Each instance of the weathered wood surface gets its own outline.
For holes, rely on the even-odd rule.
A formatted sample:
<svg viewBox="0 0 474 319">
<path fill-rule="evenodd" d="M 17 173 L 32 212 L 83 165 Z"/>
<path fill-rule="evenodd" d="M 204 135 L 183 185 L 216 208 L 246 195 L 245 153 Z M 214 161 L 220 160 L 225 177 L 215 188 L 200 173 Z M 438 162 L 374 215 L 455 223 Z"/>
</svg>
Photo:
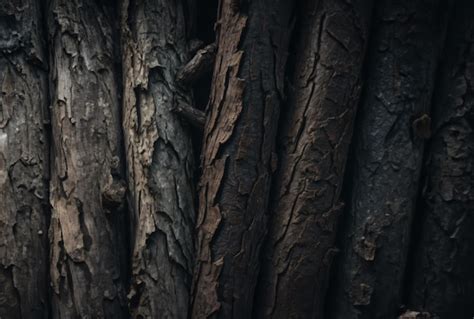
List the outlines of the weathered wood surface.
<svg viewBox="0 0 474 319">
<path fill-rule="evenodd" d="M 51 246 L 52 318 L 119 318 L 127 316 L 125 283 L 127 275 L 123 260 L 127 257 L 125 231 L 120 227 L 125 216 L 125 202 L 124 163 L 122 159 L 119 93 L 119 80 L 115 62 L 117 28 L 113 23 L 115 14 L 111 3 L 91 0 L 51 0 L 47 9 L 51 62 L 50 76 L 52 115 L 52 133 L 53 137 L 51 191 L 52 218 L 50 232 Z"/>
<path fill-rule="evenodd" d="M 123 126 L 128 170 L 127 174 L 130 191 L 130 208 L 132 215 L 132 268 L 131 289 L 129 296 L 132 316 L 139 318 L 187 318 L 194 257 L 193 235 L 195 219 L 194 200 L 194 156 L 188 127 L 173 110 L 180 106 L 193 107 L 193 100 L 191 90 L 177 85 L 175 80 L 177 72 L 190 60 L 186 31 L 189 22 L 185 15 L 187 1 L 162 0 L 156 1 L 132 1 L 124 0 L 121 7 L 122 50 L 124 94 L 123 113 Z"/>
<path fill-rule="evenodd" d="M 400 307 L 413 218 L 415 211 L 425 139 L 429 134 L 429 121 L 434 81 L 447 23 L 449 2 L 420 0 L 405 2 L 386 0 L 377 1 L 372 42 L 370 46 L 366 86 L 354 135 L 354 150 L 352 183 L 350 183 L 351 201 L 344 217 L 343 244 L 336 280 L 333 284 L 334 294 L 330 296 L 332 307 L 328 316 L 337 319 L 366 318 L 392 318 L 397 316 Z"/>
<path fill-rule="evenodd" d="M 192 318 L 250 318 L 259 267 L 259 256 L 266 230 L 266 215 L 272 172 L 276 164 L 276 155 L 274 149 L 280 104 L 283 96 L 283 81 L 294 1 L 287 0 L 269 0 L 237 1 L 225 0 L 220 3 L 217 25 L 218 49 L 214 71 L 209 113 L 206 121 L 202 159 L 202 175 L 200 180 L 197 249 L 197 266 L 194 279 L 192 310 Z"/>
<path fill-rule="evenodd" d="M 472 301 L 474 294 L 474 211 L 474 84 L 474 3 L 470 1 L 457 1 L 448 35 L 444 62 L 438 79 L 433 104 L 433 134 L 426 160 L 426 177 L 422 195 L 420 199 L 422 212 L 419 242 L 414 254 L 414 259 L 411 289 L 410 308 L 426 311 L 441 318 L 471 318 L 474 314 L 474 305 Z"/>
<path fill-rule="evenodd" d="M 0 0 L 0 200 L 0 318 L 47 318 L 49 310 L 48 255 L 48 241 L 47 232 L 49 220 L 48 194 L 49 148 L 48 134 L 45 126 L 48 120 L 47 56 L 45 52 L 45 45 L 40 2 L 35 0 L 19 1 Z"/>
<path fill-rule="evenodd" d="M 335 242 L 338 221 L 344 206 L 340 198 L 345 168 L 361 88 L 361 72 L 369 34 L 369 22 L 372 9 L 372 1 L 358 1 L 352 2 L 328 0 L 315 2 L 310 1 L 300 7 L 300 25 L 298 31 L 299 38 L 294 57 L 295 64 L 289 91 L 290 96 L 283 113 L 279 131 L 278 152 L 280 165 L 275 175 L 271 200 L 269 233 L 263 253 L 264 257 L 256 298 L 257 302 L 255 312 L 257 318 L 323 318 L 324 303 L 332 261 L 336 249 Z"/>
</svg>

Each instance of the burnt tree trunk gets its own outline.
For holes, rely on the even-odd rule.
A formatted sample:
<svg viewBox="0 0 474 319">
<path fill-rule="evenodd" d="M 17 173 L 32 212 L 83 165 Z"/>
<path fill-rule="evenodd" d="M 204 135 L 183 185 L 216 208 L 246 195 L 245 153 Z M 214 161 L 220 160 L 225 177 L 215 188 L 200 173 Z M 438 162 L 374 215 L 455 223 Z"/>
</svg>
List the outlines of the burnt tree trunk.
<svg viewBox="0 0 474 319">
<path fill-rule="evenodd" d="M 377 2 L 375 31 L 370 50 L 366 87 L 354 136 L 355 142 L 353 176 L 350 207 L 344 217 L 344 243 L 334 286 L 335 292 L 331 297 L 332 309 L 328 315 L 332 318 L 395 318 L 401 303 L 404 275 L 410 242 L 410 232 L 415 209 L 425 139 L 429 137 L 431 99 L 438 59 L 442 46 L 442 41 L 447 18 L 447 3 L 443 1 L 429 1 L 421 0 L 402 2 L 388 0 Z"/>
<path fill-rule="evenodd" d="M 193 178 L 194 170 L 194 157 L 189 130 L 173 111 L 178 106 L 193 107 L 191 90 L 177 85 L 175 78 L 178 71 L 189 59 L 189 50 L 186 38 L 186 28 L 192 19 L 186 20 L 186 2 L 173 0 L 145 1 L 138 2 L 125 0 L 122 4 L 121 13 L 124 97 L 123 110 L 123 123 L 128 170 L 127 174 L 130 191 L 130 205 L 133 223 L 132 236 L 133 247 L 131 289 L 129 296 L 132 316 L 142 318 L 186 318 L 191 284 L 194 258 L 193 232 L 195 219 Z"/>
<path fill-rule="evenodd" d="M 209 112 L 205 127 L 202 160 L 202 175 L 200 180 L 197 249 L 197 266 L 194 281 L 192 311 L 193 318 L 250 318 L 259 265 L 259 255 L 266 229 L 266 214 L 272 171 L 277 163 L 274 148 L 280 102 L 283 95 L 283 79 L 292 13 L 293 0 L 267 0 L 237 1 L 225 0 L 220 2 L 217 26 L 218 50 L 215 65 Z"/>
<path fill-rule="evenodd" d="M 434 101 L 433 120 L 433 136 L 427 157 L 426 184 L 422 198 L 423 204 L 422 233 L 418 248 L 415 253 L 415 258 L 410 308 L 426 311 L 441 318 L 470 318 L 474 313 L 474 305 L 472 301 L 474 294 L 474 277 L 472 273 L 474 266 L 474 143 L 473 123 L 474 117 L 474 24 L 472 18 L 474 14 L 474 4 L 470 1 L 459 1 L 456 5 L 451 27 L 448 36 L 447 52 L 438 83 Z"/>
<path fill-rule="evenodd" d="M 78 1 L 62 0 L 51 0 L 48 10 L 48 23 L 50 42 L 51 64 L 52 133 L 53 137 L 51 191 L 52 218 L 50 231 L 51 249 L 51 269 L 53 318 L 120 318 L 126 315 L 126 291 L 124 285 L 126 277 L 120 257 L 126 257 L 126 244 L 121 238 L 124 229 L 119 229 L 119 222 L 123 217 L 125 205 L 124 164 L 121 158 L 121 131 L 120 127 L 118 74 L 115 65 L 114 33 L 116 29 L 112 24 L 114 10 L 108 3 L 91 0 Z"/>
<path fill-rule="evenodd" d="M 474 237 L 473 126 L 474 6 L 469 0 L 351 0 L 99 0 L 0 0 L 0 318 L 323 318 L 340 319 L 363 318 L 398 318 L 472 318 L 474 310 L 471 300 L 474 293 Z"/>
<path fill-rule="evenodd" d="M 340 199 L 345 167 L 361 85 L 360 73 L 368 40 L 369 22 L 372 6 L 371 1 L 357 1 L 353 3 L 330 0 L 317 2 L 309 1 L 301 10 L 300 38 L 296 47 L 295 63 L 286 111 L 282 113 L 281 129 L 279 139 L 279 168 L 276 173 L 270 211 L 270 224 L 267 242 L 263 251 L 264 259 L 260 278 L 255 312 L 257 318 L 322 318 L 324 301 L 332 258 L 335 253 L 335 243 L 336 227 L 343 204 Z"/>
<path fill-rule="evenodd" d="M 49 312 L 48 283 L 48 247 L 47 230 L 49 222 L 48 193 L 49 154 L 48 135 L 45 126 L 48 120 L 47 112 L 48 102 L 47 71 L 47 58 L 45 51 L 42 15 L 38 0 L 23 1 L 21 8 L 16 2 L 1 0 L 0 5 L 0 196 L 0 318 L 46 318 Z"/>
</svg>

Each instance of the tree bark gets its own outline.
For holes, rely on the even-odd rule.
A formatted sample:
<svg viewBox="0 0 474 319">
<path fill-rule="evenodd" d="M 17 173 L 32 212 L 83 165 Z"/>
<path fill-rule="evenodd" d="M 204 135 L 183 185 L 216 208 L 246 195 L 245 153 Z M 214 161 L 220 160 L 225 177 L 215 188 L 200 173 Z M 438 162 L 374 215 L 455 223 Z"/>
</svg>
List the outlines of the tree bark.
<svg viewBox="0 0 474 319">
<path fill-rule="evenodd" d="M 372 11 L 372 1 L 356 1 L 352 3 L 330 0 L 317 2 L 309 1 L 302 9 L 302 23 L 299 29 L 301 35 L 296 49 L 295 64 L 287 110 L 283 115 L 279 140 L 279 153 L 280 165 L 274 181 L 268 239 L 263 252 L 265 256 L 256 296 L 257 302 L 255 314 L 257 318 L 322 318 L 324 301 L 332 258 L 335 253 L 335 242 L 336 226 L 343 204 L 340 199 L 345 167 L 360 90 L 360 77 L 368 36 L 370 15 Z"/>
<path fill-rule="evenodd" d="M 378 2 L 376 31 L 371 48 L 367 85 L 355 134 L 355 143 L 351 206 L 344 218 L 345 226 L 344 245 L 335 284 L 335 293 L 331 297 L 332 305 L 331 318 L 395 318 L 401 303 L 401 295 L 408 250 L 410 246 L 410 231 L 414 213 L 423 152 L 424 139 L 429 135 L 429 111 L 437 62 L 445 31 L 448 6 L 446 2 L 420 0 L 405 2 L 387 0 Z"/>
<path fill-rule="evenodd" d="M 54 318 L 117 318 L 126 317 L 125 302 L 125 275 L 121 258 L 126 256 L 126 245 L 119 225 L 124 216 L 124 200 L 125 190 L 121 152 L 121 135 L 119 106 L 118 73 L 115 68 L 114 35 L 117 30 L 112 24 L 114 11 L 111 3 L 88 0 L 77 1 L 63 0 L 51 0 L 49 10 L 48 26 L 50 35 L 53 154 L 51 189 L 51 203 L 53 210 L 50 232 L 51 244 L 51 276 L 53 291 L 52 305 Z"/>
<path fill-rule="evenodd" d="M 40 1 L 11 1 L 1 0 L 0 6 L 0 195 L 0 318 L 47 318 L 49 310 L 48 275 L 48 243 L 47 232 L 49 221 L 48 197 L 49 159 L 48 155 L 49 141 L 46 127 L 48 99 L 47 74 L 47 63 Z"/>
<path fill-rule="evenodd" d="M 473 316 L 474 270 L 474 194 L 474 128 L 474 21 L 474 4 L 467 0 L 317 0 L 0 0 L 0 318 L 335 318 L 469 318 Z M 445 35 L 449 34 L 443 63 L 438 67 Z M 195 168 L 200 156 L 202 168 Z"/>
<path fill-rule="evenodd" d="M 185 17 L 186 2 L 173 0 L 145 1 L 138 2 L 125 0 L 122 4 L 121 15 L 124 91 L 123 123 L 128 171 L 128 179 L 133 225 L 132 287 L 129 296 L 132 316 L 139 318 L 187 318 L 194 257 L 193 232 L 195 221 L 193 176 L 194 172 L 194 158 L 189 130 L 173 111 L 178 105 L 193 106 L 193 100 L 191 90 L 178 86 L 175 80 L 176 74 L 189 58 L 186 30 L 190 17 Z"/>
<path fill-rule="evenodd" d="M 474 266 L 474 218 L 473 214 L 474 204 L 474 135 L 473 131 L 474 107 L 474 23 L 472 19 L 474 12 L 474 4 L 470 1 L 458 1 L 456 5 L 456 9 L 448 36 L 446 59 L 441 72 L 434 101 L 433 120 L 434 133 L 427 159 L 426 184 L 422 199 L 425 216 L 422 220 L 421 239 L 415 254 L 415 258 L 411 299 L 411 308 L 426 311 L 441 318 L 471 318 L 474 314 L 472 299 L 474 295 L 474 277 L 472 273 Z"/>
<path fill-rule="evenodd" d="M 280 102 L 283 96 L 283 80 L 290 30 L 293 2 L 288 0 L 267 0 L 239 1 L 225 0 L 220 3 L 217 26 L 218 46 L 210 103 L 210 108 L 205 128 L 202 161 L 202 174 L 200 182 L 197 251 L 198 255 L 197 266 L 194 279 L 192 313 L 193 318 L 250 318 L 259 265 L 259 255 L 266 229 L 266 214 L 272 171 L 277 163 L 274 148 Z"/>
</svg>

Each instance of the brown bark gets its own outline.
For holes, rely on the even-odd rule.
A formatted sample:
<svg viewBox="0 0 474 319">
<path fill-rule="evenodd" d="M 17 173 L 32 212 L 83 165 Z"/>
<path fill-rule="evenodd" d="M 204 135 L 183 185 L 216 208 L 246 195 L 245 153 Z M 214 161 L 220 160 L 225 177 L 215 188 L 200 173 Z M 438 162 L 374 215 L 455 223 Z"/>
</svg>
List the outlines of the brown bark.
<svg viewBox="0 0 474 319">
<path fill-rule="evenodd" d="M 287 112 L 282 114 L 283 119 L 279 142 L 279 153 L 280 165 L 274 180 L 275 185 L 272 196 L 271 219 L 267 242 L 263 251 L 265 256 L 257 292 L 256 318 L 322 318 L 324 301 L 332 258 L 335 253 L 335 238 L 337 221 L 343 206 L 340 197 L 345 165 L 360 91 L 360 74 L 368 38 L 369 22 L 372 6 L 371 1 L 350 2 L 329 0 L 316 2 L 309 1 L 302 11 L 299 43 L 296 48 L 295 65 Z"/>
<path fill-rule="evenodd" d="M 285 66 L 293 2 L 288 0 L 267 0 L 239 1 L 225 0 L 220 3 L 217 26 L 218 46 L 210 103 L 210 109 L 205 128 L 202 165 L 203 171 L 200 182 L 197 249 L 198 253 L 197 266 L 194 279 L 192 311 L 193 318 L 250 318 L 259 265 L 259 255 L 266 228 L 266 214 L 272 169 L 276 163 L 274 145 L 283 85 L 283 75 Z"/>
<path fill-rule="evenodd" d="M 474 22 L 472 18 L 474 14 L 474 4 L 470 1 L 458 1 L 456 5 L 456 9 L 448 37 L 446 57 L 438 83 L 434 102 L 433 119 L 433 135 L 426 163 L 426 184 L 422 199 L 425 216 L 421 220 L 422 224 L 420 242 L 415 254 L 413 285 L 411 289 L 411 308 L 424 310 L 441 318 L 471 318 L 474 314 L 474 305 L 472 301 L 474 294 L 474 277 L 472 273 L 474 266 L 474 137 L 473 129 L 474 109 Z"/>
<path fill-rule="evenodd" d="M 335 293 L 331 296 L 332 306 L 330 318 L 395 318 L 401 304 L 401 295 L 408 250 L 410 246 L 410 234 L 422 161 L 424 138 L 429 134 L 429 112 L 435 72 L 446 24 L 448 2 L 419 0 L 406 2 L 389 1 L 379 1 L 373 43 L 371 47 L 366 91 L 360 110 L 361 112 L 355 132 L 354 173 L 351 185 L 352 197 L 351 205 L 344 219 L 345 224 L 344 245 L 335 284 Z"/>
<path fill-rule="evenodd" d="M 119 0 L 0 0 L 0 318 L 362 318 L 469 318 L 474 316 L 474 231 L 474 172 L 474 66 L 474 5 L 468 0 L 350 0 Z M 447 30 L 449 36 L 440 73 L 436 68 Z M 457 5 L 448 31 L 446 26 L 452 3 Z M 369 36 L 369 21 L 373 26 L 367 58 L 365 54 Z M 200 173 L 199 203 L 194 183 Z M 194 166 L 201 154 L 202 172 Z M 291 39 L 294 23 L 297 34 Z"/>
<path fill-rule="evenodd" d="M 47 121 L 48 92 L 47 83 L 47 58 L 44 53 L 44 38 L 40 2 L 35 0 L 23 1 L 13 1 L 1 0 L 0 5 L 0 195 L 0 318 L 47 318 L 49 310 L 48 275 L 48 248 L 47 229 L 49 221 L 48 198 L 48 140 L 45 125 Z"/>
<path fill-rule="evenodd" d="M 50 232 L 51 244 L 51 276 L 53 291 L 52 305 L 54 318 L 116 318 L 125 317 L 125 300 L 124 275 L 120 258 L 124 256 L 126 244 L 122 239 L 123 230 L 118 228 L 118 222 L 123 218 L 125 188 L 122 171 L 119 105 L 117 82 L 117 73 L 114 67 L 114 42 L 113 10 L 109 3 L 90 0 L 75 1 L 65 0 L 51 0 L 49 10 L 48 26 L 50 35 L 52 111 L 53 157 L 51 188 L 51 204 L 53 208 Z"/>
<path fill-rule="evenodd" d="M 190 90 L 178 86 L 175 81 L 176 73 L 189 59 L 188 47 L 186 39 L 186 27 L 189 21 L 185 19 L 185 1 L 166 0 L 154 1 L 126 1 L 122 2 L 121 15 L 124 92 L 123 122 L 128 170 L 128 178 L 133 224 L 132 288 L 129 296 L 132 316 L 143 318 L 187 318 L 187 314 L 194 256 L 193 233 L 195 219 L 193 178 L 194 164 L 192 146 L 188 129 L 173 111 L 178 105 L 193 106 L 193 99 Z"/>
</svg>

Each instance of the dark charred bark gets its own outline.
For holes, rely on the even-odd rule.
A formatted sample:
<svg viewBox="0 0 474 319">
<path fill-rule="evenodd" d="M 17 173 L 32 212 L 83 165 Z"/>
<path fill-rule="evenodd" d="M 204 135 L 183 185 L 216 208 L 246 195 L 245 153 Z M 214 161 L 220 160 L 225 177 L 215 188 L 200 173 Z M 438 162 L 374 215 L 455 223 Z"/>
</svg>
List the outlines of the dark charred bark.
<svg viewBox="0 0 474 319">
<path fill-rule="evenodd" d="M 357 1 L 351 2 L 328 0 L 319 2 L 310 1 L 302 9 L 299 43 L 296 48 L 295 65 L 287 112 L 282 114 L 283 119 L 279 142 L 279 154 L 280 165 L 274 180 L 275 185 L 271 201 L 269 235 L 263 252 L 265 256 L 256 297 L 256 318 L 322 318 L 324 301 L 332 258 L 335 253 L 335 238 L 337 221 L 343 206 L 340 197 L 345 165 L 360 91 L 360 74 L 368 37 L 370 15 L 372 11 L 372 1 Z"/>
<path fill-rule="evenodd" d="M 47 230 L 49 222 L 48 195 L 48 135 L 46 130 L 48 101 L 47 74 L 47 66 L 40 1 L 33 0 L 23 1 L 13 1 L 1 0 L 0 5 L 0 195 L 0 318 L 47 318 L 49 309 L 48 276 L 48 245 Z"/>
<path fill-rule="evenodd" d="M 474 129 L 474 23 L 474 4 L 470 1 L 458 1 L 448 37 L 446 58 L 441 71 L 434 102 L 433 119 L 433 136 L 427 158 L 426 181 L 425 190 L 422 196 L 424 211 L 421 240 L 415 258 L 410 308 L 418 310 L 425 310 L 433 316 L 437 315 L 441 318 L 470 318 L 474 316 L 474 305 L 472 301 L 474 294 L 474 277 L 472 273 L 474 266 Z"/>
<path fill-rule="evenodd" d="M 205 126 L 202 167 L 203 171 L 200 182 L 197 249 L 198 256 L 193 293 L 192 318 L 250 318 L 259 265 L 259 255 L 266 229 L 266 214 L 272 171 L 277 163 L 274 148 L 280 103 L 283 95 L 283 78 L 289 38 L 293 1 L 285 0 L 265 0 L 243 1 L 223 0 L 220 4 L 217 26 L 218 46 L 208 118 Z"/>
<path fill-rule="evenodd" d="M 152 1 L 126 1 L 122 3 L 121 14 L 124 91 L 123 123 L 128 170 L 128 178 L 133 224 L 132 288 L 129 296 L 132 316 L 142 318 L 187 318 L 194 255 L 193 234 L 195 217 L 193 177 L 194 171 L 194 161 L 192 145 L 188 129 L 173 111 L 178 105 L 193 107 L 192 90 L 179 87 L 175 81 L 178 70 L 189 61 L 189 48 L 186 39 L 186 28 L 189 21 L 185 19 L 185 5 L 183 1 L 168 0 Z"/>
<path fill-rule="evenodd" d="M 411 222 L 413 218 L 423 153 L 424 138 L 429 134 L 429 113 L 435 72 L 446 24 L 448 2 L 420 0 L 406 2 L 386 0 L 377 2 L 378 6 L 374 37 L 371 45 L 367 85 L 355 134 L 354 169 L 351 206 L 344 217 L 345 229 L 343 250 L 335 284 L 335 293 L 331 298 L 332 308 L 330 318 L 395 318 L 401 302 L 402 285 L 410 241 Z"/>
<path fill-rule="evenodd" d="M 474 231 L 474 129 L 474 4 L 467 0 L 317 0 L 0 0 L 0 318 L 329 318 L 333 319 L 412 318 L 471 318 L 474 314 Z M 437 67 L 446 32 L 450 32 L 442 65 Z M 448 31 L 447 24 L 452 4 L 457 5 Z M 199 202 L 194 184 L 199 179 Z"/>
<path fill-rule="evenodd" d="M 125 318 L 126 294 L 124 285 L 125 279 L 120 259 L 125 253 L 126 242 L 120 240 L 123 230 L 118 228 L 118 221 L 123 218 L 125 189 L 121 153 L 121 139 L 119 94 L 117 80 L 118 74 L 114 67 L 115 60 L 113 34 L 117 31 L 112 25 L 114 11 L 110 3 L 91 0 L 78 1 L 62 0 L 52 0 L 48 9 L 48 25 L 50 34 L 52 111 L 53 158 L 50 200 L 53 210 L 50 232 L 51 246 L 51 269 L 53 318 Z"/>
</svg>

